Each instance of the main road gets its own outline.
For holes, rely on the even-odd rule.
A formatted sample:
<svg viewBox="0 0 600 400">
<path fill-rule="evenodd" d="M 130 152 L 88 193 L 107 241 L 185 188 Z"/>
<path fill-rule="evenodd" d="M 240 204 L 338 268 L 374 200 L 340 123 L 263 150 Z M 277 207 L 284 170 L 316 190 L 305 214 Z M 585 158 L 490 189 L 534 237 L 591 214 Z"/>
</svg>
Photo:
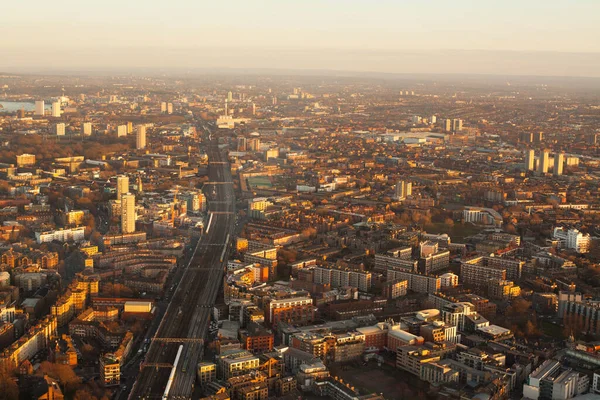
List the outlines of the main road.
<svg viewBox="0 0 600 400">
<path fill-rule="evenodd" d="M 222 282 L 224 266 L 235 225 L 235 203 L 231 173 L 227 153 L 219 147 L 216 140 L 209 140 L 207 151 L 209 162 L 208 170 L 209 182 L 205 184 L 204 192 L 208 199 L 209 210 L 207 223 L 204 232 L 195 249 L 195 253 L 185 270 L 152 342 L 133 388 L 129 396 L 129 400 L 148 399 L 191 399 L 194 386 L 198 364 L 203 352 L 203 340 L 206 336 L 212 309 Z"/>
</svg>

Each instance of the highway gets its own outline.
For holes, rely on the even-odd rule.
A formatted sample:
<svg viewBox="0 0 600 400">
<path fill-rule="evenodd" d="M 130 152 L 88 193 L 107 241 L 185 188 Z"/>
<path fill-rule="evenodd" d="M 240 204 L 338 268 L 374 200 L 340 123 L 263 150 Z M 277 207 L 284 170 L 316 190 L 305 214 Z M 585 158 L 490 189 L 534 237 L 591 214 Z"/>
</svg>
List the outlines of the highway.
<svg viewBox="0 0 600 400">
<path fill-rule="evenodd" d="M 227 260 L 229 244 L 233 239 L 235 220 L 235 201 L 230 168 L 226 151 L 220 149 L 216 140 L 210 140 L 206 150 L 209 158 L 209 183 L 205 184 L 204 192 L 208 199 L 209 211 L 209 218 L 202 237 L 196 247 L 195 252 L 185 270 L 147 353 L 140 372 L 129 396 L 129 400 L 146 399 L 191 399 L 195 384 L 197 365 L 203 354 L 203 343 L 209 324 L 213 306 L 222 283 L 224 264 Z M 180 346 L 183 346 L 176 366 L 174 365 Z M 170 375 L 172 382 L 168 385 Z"/>
</svg>

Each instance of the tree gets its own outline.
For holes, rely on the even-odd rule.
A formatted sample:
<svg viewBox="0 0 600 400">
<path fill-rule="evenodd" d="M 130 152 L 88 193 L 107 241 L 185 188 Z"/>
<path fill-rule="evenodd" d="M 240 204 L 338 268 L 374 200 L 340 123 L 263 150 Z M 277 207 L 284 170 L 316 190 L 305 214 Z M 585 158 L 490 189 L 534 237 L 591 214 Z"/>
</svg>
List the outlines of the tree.
<svg viewBox="0 0 600 400">
<path fill-rule="evenodd" d="M 66 365 L 51 363 L 47 361 L 41 363 L 39 368 L 38 373 L 45 374 L 59 381 L 64 389 L 65 393 L 72 393 L 76 391 L 80 385 L 81 381 L 70 366 Z"/>
<path fill-rule="evenodd" d="M 91 393 L 84 389 L 81 389 L 76 391 L 74 396 L 73 399 L 76 400 L 97 400 L 97 397 L 93 396 Z"/>
<path fill-rule="evenodd" d="M 5 371 L 0 374 L 0 400 L 15 400 L 19 398 L 19 390 L 17 385 L 15 381 Z"/>
</svg>

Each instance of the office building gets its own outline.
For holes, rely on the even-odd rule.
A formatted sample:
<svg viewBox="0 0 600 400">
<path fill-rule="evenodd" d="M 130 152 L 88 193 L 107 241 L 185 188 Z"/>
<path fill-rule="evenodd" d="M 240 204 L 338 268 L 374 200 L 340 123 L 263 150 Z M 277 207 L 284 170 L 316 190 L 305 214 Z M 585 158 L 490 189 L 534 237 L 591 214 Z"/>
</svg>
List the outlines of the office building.
<svg viewBox="0 0 600 400">
<path fill-rule="evenodd" d="M 135 232 L 136 211 L 135 210 L 135 195 L 128 193 L 121 196 L 121 229 L 123 234 L 131 233 Z"/>
<path fill-rule="evenodd" d="M 554 167 L 553 172 L 555 176 L 559 176 L 563 174 L 564 158 L 564 154 L 562 153 L 556 153 L 554 157 Z"/>
<path fill-rule="evenodd" d="M 139 125 L 137 126 L 136 139 L 136 149 L 140 150 L 145 148 L 146 146 L 146 126 L 144 125 Z"/>
<path fill-rule="evenodd" d="M 66 132 L 66 127 L 65 123 L 59 123 L 55 125 L 55 134 L 58 136 L 64 136 Z"/>
<path fill-rule="evenodd" d="M 90 122 L 84 122 L 83 124 L 82 122 L 81 133 L 85 136 L 91 136 L 93 131 L 92 128 L 92 123 Z"/>
<path fill-rule="evenodd" d="M 128 193 L 129 191 L 129 180 L 128 176 L 124 175 L 119 175 L 121 176 L 117 176 L 117 199 L 120 200 L 123 195 Z"/>
<path fill-rule="evenodd" d="M 52 103 L 52 117 L 57 117 L 57 118 L 61 116 L 61 105 L 59 101 L 56 101 Z"/>
<path fill-rule="evenodd" d="M 230 102 L 233 100 L 233 96 L 231 91 L 229 91 L 227 95 L 227 101 Z"/>
<path fill-rule="evenodd" d="M 541 152 L 538 169 L 539 174 L 544 174 L 548 173 L 549 165 L 549 150 L 546 149 Z"/>
<path fill-rule="evenodd" d="M 525 163 L 527 171 L 534 171 L 535 169 L 535 151 L 532 149 L 528 149 L 526 155 L 526 159 Z"/>
<path fill-rule="evenodd" d="M 34 115 L 39 116 L 44 116 L 45 114 L 45 104 L 44 100 L 38 100 L 36 101 L 35 102 L 35 108 Z"/>
<path fill-rule="evenodd" d="M 160 107 L 161 114 L 162 113 L 166 113 L 167 111 L 167 103 L 165 102 L 161 102 Z"/>
<path fill-rule="evenodd" d="M 171 103 L 167 103 L 167 114 L 172 114 L 173 112 L 173 104 Z"/>
</svg>

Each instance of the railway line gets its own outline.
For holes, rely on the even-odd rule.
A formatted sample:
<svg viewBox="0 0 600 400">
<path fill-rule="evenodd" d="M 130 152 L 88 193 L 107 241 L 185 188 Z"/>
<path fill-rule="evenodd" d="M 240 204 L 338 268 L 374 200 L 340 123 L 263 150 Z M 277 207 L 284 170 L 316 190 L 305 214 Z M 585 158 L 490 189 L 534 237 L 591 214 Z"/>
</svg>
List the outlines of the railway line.
<svg viewBox="0 0 600 400">
<path fill-rule="evenodd" d="M 210 320 L 210 315 L 222 281 L 223 271 L 223 264 L 226 260 L 229 249 L 229 241 L 235 225 L 234 194 L 231 176 L 227 155 L 218 145 L 215 140 L 210 140 L 207 151 L 209 158 L 209 179 L 212 184 L 207 193 L 210 214 L 207 228 L 194 249 L 194 254 L 184 272 L 156 334 L 152 341 L 139 375 L 129 396 L 129 400 L 148 399 L 190 399 L 194 390 L 198 361 L 202 358 L 204 342 Z"/>
</svg>

